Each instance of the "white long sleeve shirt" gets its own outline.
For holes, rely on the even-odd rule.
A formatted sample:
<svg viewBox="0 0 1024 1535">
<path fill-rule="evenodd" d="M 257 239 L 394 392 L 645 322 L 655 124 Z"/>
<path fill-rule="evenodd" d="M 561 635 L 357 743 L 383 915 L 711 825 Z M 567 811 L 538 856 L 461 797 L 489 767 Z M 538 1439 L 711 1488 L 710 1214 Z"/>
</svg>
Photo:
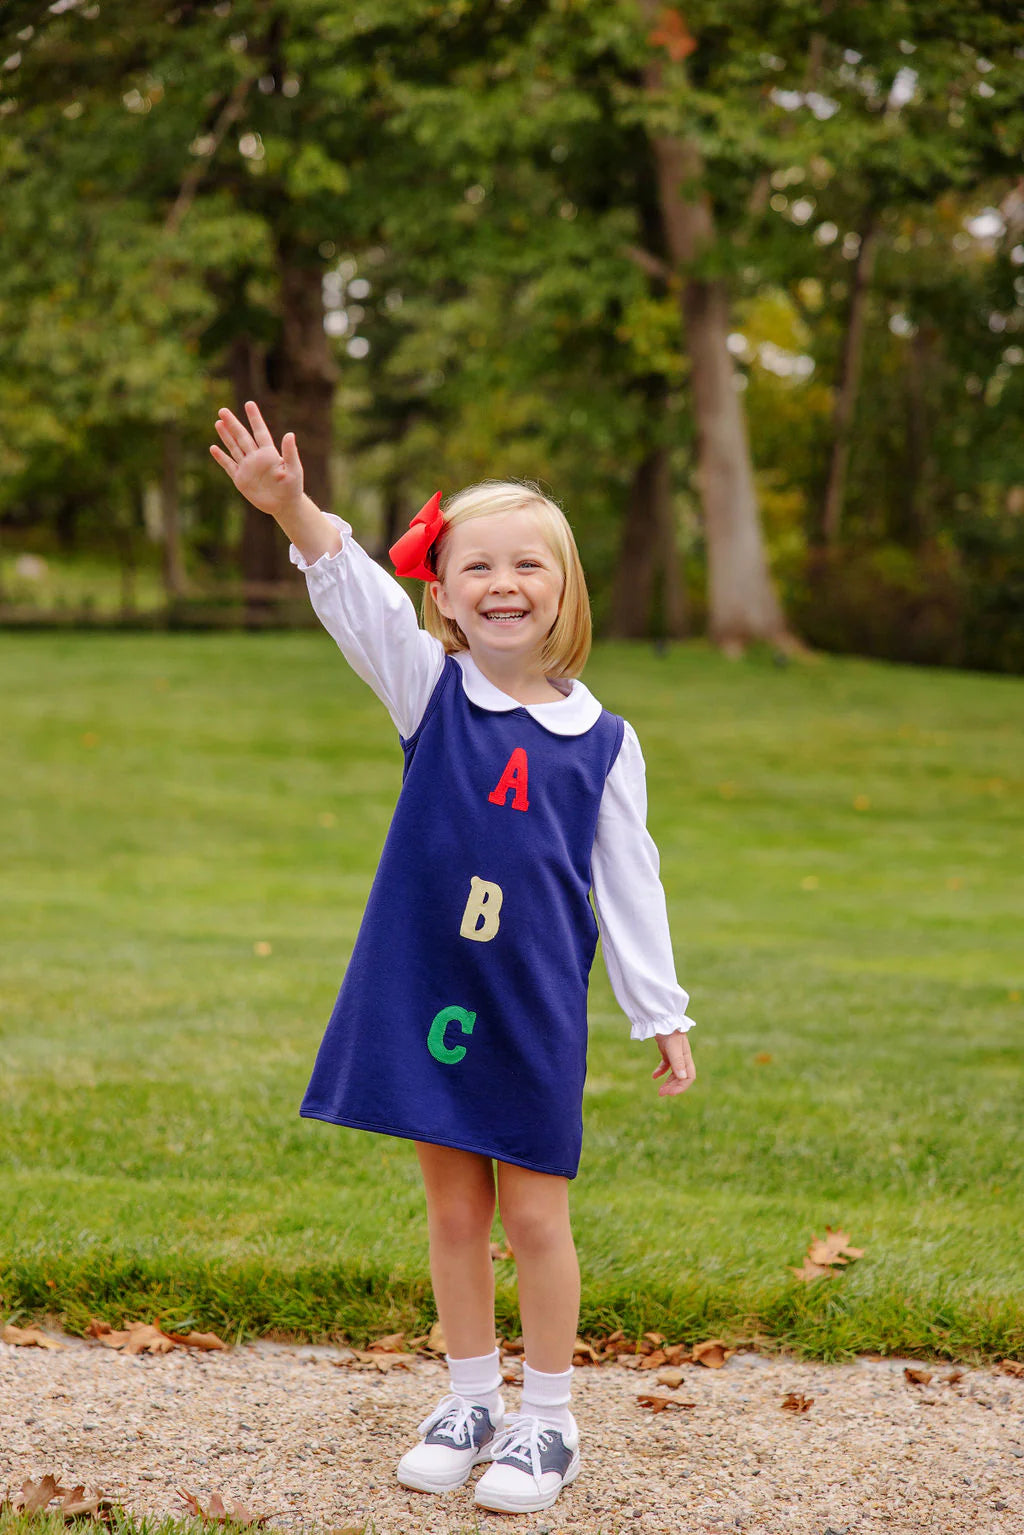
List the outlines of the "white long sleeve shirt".
<svg viewBox="0 0 1024 1535">
<path fill-rule="evenodd" d="M 647 830 L 645 765 L 637 736 L 627 721 L 621 748 L 605 782 L 592 851 L 592 891 L 610 983 L 636 1040 L 689 1029 L 694 1022 L 685 1015 L 689 996 L 677 983 L 657 848 Z M 401 737 L 410 737 L 418 726 L 443 667 L 446 654 L 440 642 L 420 627 L 414 606 L 403 588 L 360 547 L 347 523 L 333 515 L 329 518 L 342 535 L 342 550 L 308 563 L 293 544 L 290 551 L 291 562 L 304 572 L 313 608 L 352 668 L 384 703 Z M 467 651 L 456 654 L 466 695 L 479 707 L 500 712 L 524 707 L 539 724 L 558 735 L 581 734 L 595 724 L 602 707 L 581 681 L 552 680 L 564 699 L 526 706 L 497 688 L 480 672 Z"/>
</svg>

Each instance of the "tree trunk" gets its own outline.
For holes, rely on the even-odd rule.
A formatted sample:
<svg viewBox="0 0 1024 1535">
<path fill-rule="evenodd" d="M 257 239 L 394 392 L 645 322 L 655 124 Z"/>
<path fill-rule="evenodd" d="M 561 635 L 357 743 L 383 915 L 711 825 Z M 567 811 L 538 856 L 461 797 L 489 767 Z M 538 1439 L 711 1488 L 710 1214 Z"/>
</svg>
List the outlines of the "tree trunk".
<svg viewBox="0 0 1024 1535">
<path fill-rule="evenodd" d="M 680 300 L 691 370 L 691 387 L 697 427 L 698 479 L 707 539 L 709 633 L 714 642 L 733 650 L 752 640 L 788 640 L 785 620 L 769 573 L 763 539 L 744 413 L 726 340 L 730 328 L 727 295 L 722 281 L 691 275 L 694 262 L 714 245 L 715 231 L 708 194 L 703 190 L 703 164 L 698 148 L 692 142 L 650 133 L 668 262 L 681 281 Z M 662 68 L 654 58 L 645 71 L 649 94 L 660 95 Z M 659 11 L 658 0 L 643 0 L 652 22 Z"/>
<path fill-rule="evenodd" d="M 838 542 L 845 497 L 853 418 L 859 386 L 867 303 L 876 250 L 876 232 L 870 220 L 861 235 L 860 245 L 854 268 L 851 298 L 833 410 L 833 441 L 822 515 L 821 536 L 826 547 L 834 547 Z"/>
<path fill-rule="evenodd" d="M 275 521 L 246 501 L 244 505 L 240 555 L 241 574 L 244 582 L 264 584 L 285 579 L 288 574 L 289 564 L 286 544 Z M 231 359 L 235 398 L 235 413 L 241 421 L 246 422 L 245 402 L 251 398 L 258 403 L 269 422 L 272 415 L 272 399 L 267 382 L 265 354 L 251 342 L 248 336 L 239 336 L 233 341 Z"/>
<path fill-rule="evenodd" d="M 160 489 L 160 505 L 162 540 L 162 570 L 165 593 L 171 603 L 187 591 L 187 581 L 182 541 L 179 494 L 180 466 L 180 433 L 176 422 L 166 422 L 162 430 L 162 451 Z"/>
<path fill-rule="evenodd" d="M 136 611 L 136 531 L 144 522 L 143 504 L 144 500 L 144 485 L 139 479 L 131 484 L 128 496 L 126 513 L 118 540 L 118 551 L 120 575 L 120 612 L 122 618 L 128 619 L 134 616 Z"/>
<path fill-rule="evenodd" d="M 613 586 L 609 634 L 623 638 L 648 638 L 657 633 L 678 639 L 685 633 L 685 606 L 675 538 L 668 446 L 655 446 L 637 467 L 632 482 Z"/>
<path fill-rule="evenodd" d="M 236 396 L 236 413 L 244 421 L 244 400 L 256 399 L 278 446 L 285 431 L 295 431 L 303 466 L 305 491 L 322 510 L 330 509 L 331 414 L 337 371 L 324 328 L 320 266 L 303 261 L 301 252 L 287 252 L 283 247 L 278 250 L 281 320 L 277 342 L 267 355 L 259 352 L 246 337 L 235 340 L 232 362 Z M 244 582 L 265 590 L 253 593 L 248 605 L 253 622 L 265 617 L 269 598 L 265 587 L 292 580 L 287 544 L 273 519 L 247 504 L 242 535 L 241 565 Z"/>
<path fill-rule="evenodd" d="M 280 249 L 278 255 L 281 302 L 281 327 L 278 343 L 268 359 L 268 375 L 274 397 L 273 407 L 279 433 L 295 430 L 304 470 L 306 492 L 317 505 L 327 511 L 331 505 L 330 472 L 333 396 L 338 374 L 324 325 L 321 265 L 309 263 L 304 252 Z"/>
<path fill-rule="evenodd" d="M 906 490 L 904 535 L 914 544 L 923 544 L 929 535 L 934 494 L 934 460 L 931 450 L 927 403 L 927 383 L 930 371 L 936 362 L 931 337 L 921 328 L 908 341 L 907 356 L 908 412 L 907 446 L 908 450 L 908 481 Z"/>
</svg>

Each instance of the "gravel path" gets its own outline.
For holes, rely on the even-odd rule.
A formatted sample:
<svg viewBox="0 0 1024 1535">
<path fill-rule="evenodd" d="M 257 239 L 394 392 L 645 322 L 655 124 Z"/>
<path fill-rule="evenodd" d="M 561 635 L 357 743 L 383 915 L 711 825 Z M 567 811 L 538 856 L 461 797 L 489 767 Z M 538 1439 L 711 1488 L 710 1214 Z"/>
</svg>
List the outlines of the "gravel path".
<svg viewBox="0 0 1024 1535">
<path fill-rule="evenodd" d="M 574 1409 L 581 1428 L 583 1473 L 551 1510 L 531 1516 L 489 1515 L 473 1508 L 472 1484 L 442 1499 L 406 1492 L 392 1473 L 416 1426 L 446 1388 L 446 1371 L 436 1361 L 415 1359 L 409 1371 L 341 1368 L 346 1351 L 259 1343 L 222 1354 L 177 1350 L 162 1356 L 127 1356 L 93 1343 L 68 1340 L 58 1353 L 0 1343 L 0 1494 L 51 1471 L 66 1485 L 98 1485 L 137 1514 L 180 1512 L 177 1488 L 240 1499 L 286 1530 L 319 1528 L 340 1535 L 371 1525 L 377 1535 L 438 1535 L 451 1531 L 583 1532 L 598 1535 L 747 1531 L 761 1535 L 922 1535 L 1021 1535 L 1024 1530 L 1024 1381 L 990 1369 L 968 1370 L 953 1384 L 942 1383 L 950 1367 L 936 1369 L 929 1387 L 908 1385 L 901 1361 L 860 1360 L 844 1366 L 821 1366 L 749 1353 L 736 1354 L 720 1371 L 689 1365 L 677 1391 L 651 1384 L 650 1375 L 618 1364 L 576 1369 Z M 637 1407 L 637 1392 L 650 1389 L 694 1406 L 655 1413 Z M 806 1413 L 780 1409 L 789 1392 L 814 1398 Z M 519 1390 L 508 1388 L 507 1404 L 517 1406 Z"/>
</svg>

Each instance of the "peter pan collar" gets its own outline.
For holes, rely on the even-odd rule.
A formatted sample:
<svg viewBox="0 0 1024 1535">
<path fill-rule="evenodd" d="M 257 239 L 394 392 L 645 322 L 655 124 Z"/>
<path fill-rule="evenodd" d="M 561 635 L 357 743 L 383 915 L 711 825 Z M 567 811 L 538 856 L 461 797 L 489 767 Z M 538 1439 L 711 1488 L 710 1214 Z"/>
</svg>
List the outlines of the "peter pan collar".
<svg viewBox="0 0 1024 1535">
<path fill-rule="evenodd" d="M 466 695 L 476 706 L 495 712 L 506 712 L 523 708 L 535 721 L 553 734 L 565 736 L 579 735 L 591 729 L 601 715 L 602 705 L 580 680 L 552 679 L 552 685 L 559 689 L 569 686 L 565 698 L 545 703 L 525 705 L 500 690 L 483 675 L 468 651 L 460 651 L 453 656 L 461 670 L 463 687 Z"/>
</svg>

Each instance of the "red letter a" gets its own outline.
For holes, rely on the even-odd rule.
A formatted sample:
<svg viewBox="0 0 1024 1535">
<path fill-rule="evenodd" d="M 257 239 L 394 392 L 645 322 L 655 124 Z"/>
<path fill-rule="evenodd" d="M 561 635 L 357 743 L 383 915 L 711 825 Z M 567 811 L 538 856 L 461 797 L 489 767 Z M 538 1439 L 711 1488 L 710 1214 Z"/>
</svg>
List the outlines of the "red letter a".
<svg viewBox="0 0 1024 1535">
<path fill-rule="evenodd" d="M 509 789 L 514 790 L 513 808 L 523 811 L 528 810 L 528 763 L 526 750 L 515 747 L 496 787 L 488 796 L 489 801 L 497 805 L 505 806 Z"/>
</svg>

